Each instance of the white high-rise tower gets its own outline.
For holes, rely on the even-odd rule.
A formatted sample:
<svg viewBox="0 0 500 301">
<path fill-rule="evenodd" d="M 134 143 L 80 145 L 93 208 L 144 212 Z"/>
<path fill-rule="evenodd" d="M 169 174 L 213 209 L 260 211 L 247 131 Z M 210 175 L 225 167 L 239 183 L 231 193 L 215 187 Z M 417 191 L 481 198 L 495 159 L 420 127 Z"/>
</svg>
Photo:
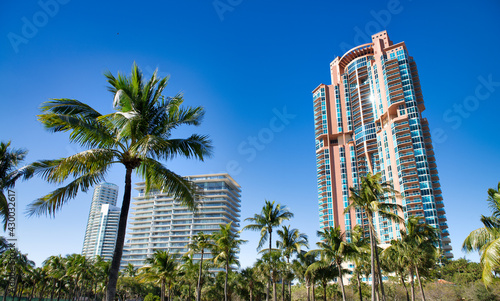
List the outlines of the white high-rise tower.
<svg viewBox="0 0 500 301">
<path fill-rule="evenodd" d="M 106 260 L 111 260 L 113 255 L 118 230 L 118 226 L 120 215 L 120 208 L 116 207 L 118 192 L 118 186 L 110 183 L 103 183 L 96 186 L 93 196 L 83 245 L 82 254 L 88 258 L 94 258 L 98 255 L 103 257 Z"/>
</svg>

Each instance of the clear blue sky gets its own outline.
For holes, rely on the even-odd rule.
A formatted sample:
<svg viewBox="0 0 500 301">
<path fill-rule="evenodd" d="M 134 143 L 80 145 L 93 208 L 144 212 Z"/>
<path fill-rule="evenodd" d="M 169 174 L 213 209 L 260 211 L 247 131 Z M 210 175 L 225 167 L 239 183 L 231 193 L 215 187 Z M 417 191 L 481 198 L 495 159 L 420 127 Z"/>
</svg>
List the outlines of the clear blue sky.
<svg viewBox="0 0 500 301">
<path fill-rule="evenodd" d="M 410 53 L 416 60 L 427 109 L 424 113 L 434 134 L 435 149 L 455 257 L 463 257 L 460 247 L 467 234 L 480 226 L 479 215 L 488 214 L 485 191 L 500 181 L 498 114 L 500 107 L 500 61 L 497 56 L 500 45 L 500 4 L 496 1 L 454 2 L 450 4 L 433 1 L 281 1 L 243 0 L 193 1 L 149 1 L 139 4 L 135 1 L 41 1 L 42 6 L 35 1 L 3 1 L 0 5 L 0 100 L 2 105 L 0 123 L 0 139 L 29 150 L 27 162 L 70 155 L 82 149 L 68 143 L 68 135 L 47 133 L 36 120 L 39 104 L 51 98 L 74 98 L 88 103 L 103 113 L 111 112 L 112 95 L 107 91 L 103 71 L 128 73 L 135 60 L 147 76 L 158 66 L 161 75 L 172 75 L 166 95 L 183 91 L 187 104 L 205 106 L 207 114 L 204 123 L 200 128 L 185 128 L 176 132 L 179 137 L 194 132 L 210 135 L 215 145 L 215 156 L 204 163 L 180 160 L 171 161 L 167 166 L 184 175 L 227 171 L 228 165 L 239 172 L 230 173 L 242 186 L 242 219 L 260 211 L 265 198 L 288 205 L 295 214 L 292 225 L 309 235 L 313 243 L 319 225 L 316 184 L 312 96 L 311 91 L 320 83 L 330 84 L 329 63 L 349 46 L 367 42 L 370 34 L 386 29 L 393 42 L 405 41 Z M 81 252 L 92 191 L 81 194 L 62 209 L 54 219 L 19 217 L 20 248 L 39 264 L 50 255 Z M 24 211 L 28 203 L 56 188 L 39 180 L 18 183 L 17 189 L 20 208 Z M 243 247 L 240 257 L 243 267 L 252 264 L 256 256 L 258 233 L 244 232 L 242 238 L 251 241 Z M 107 180 L 123 187 L 124 170 L 116 167 Z M 285 110 L 290 117 L 284 127 L 272 127 L 273 117 Z M 249 142 L 260 134 L 264 142 L 254 148 Z"/>
</svg>

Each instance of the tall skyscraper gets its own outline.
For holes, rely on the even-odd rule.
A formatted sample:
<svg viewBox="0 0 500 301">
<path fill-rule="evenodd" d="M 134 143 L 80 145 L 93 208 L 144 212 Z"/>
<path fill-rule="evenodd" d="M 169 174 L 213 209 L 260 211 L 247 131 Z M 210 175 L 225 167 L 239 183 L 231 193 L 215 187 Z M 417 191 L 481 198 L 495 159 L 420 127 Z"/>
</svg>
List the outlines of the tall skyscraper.
<svg viewBox="0 0 500 301">
<path fill-rule="evenodd" d="M 146 258 L 151 256 L 157 250 L 165 250 L 182 255 L 188 251 L 187 247 L 192 235 L 202 232 L 209 234 L 220 229 L 219 225 L 224 225 L 232 221 L 232 231 L 238 231 L 240 219 L 240 186 L 229 174 L 210 174 L 185 177 L 199 186 L 201 197 L 198 204 L 199 211 L 195 215 L 186 207 L 181 206 L 180 202 L 165 193 L 157 191 L 145 195 L 145 189 L 144 182 L 136 184 L 136 188 L 139 192 L 138 196 L 133 199 L 133 212 L 128 227 L 127 240 L 122 261 L 122 266 L 130 263 L 137 267 L 143 266 Z M 194 259 L 199 259 L 201 254 L 195 254 Z M 205 254 L 203 258 L 210 258 L 210 254 Z"/>
<path fill-rule="evenodd" d="M 96 186 L 93 196 L 83 245 L 82 254 L 88 258 L 94 258 L 98 255 L 103 257 L 106 260 L 111 260 L 113 255 L 118 230 L 118 226 L 120 214 L 120 208 L 116 207 L 118 192 L 118 186 L 110 183 L 103 183 Z"/>
<path fill-rule="evenodd" d="M 369 172 L 373 174 L 381 173 L 383 181 L 391 182 L 396 190 L 403 196 L 394 200 L 403 206 L 405 219 L 411 216 L 423 216 L 426 223 L 441 230 L 441 246 L 446 257 L 453 257 L 439 179 L 428 122 L 421 114 L 425 108 L 416 63 L 408 53 L 404 42 L 394 44 L 389 38 L 386 31 L 372 35 L 372 42 L 353 48 L 342 56 L 335 58 L 330 65 L 331 85 L 320 84 L 313 92 L 320 223 L 320 227 L 340 226 L 342 230 L 348 232 L 357 224 L 363 225 L 368 222 L 358 210 L 353 210 L 344 214 L 344 208 L 348 205 L 349 187 L 355 187 L 359 184 L 360 178 Z M 382 243 L 389 243 L 391 239 L 401 238 L 398 224 L 376 216 L 374 220 L 377 233 Z"/>
</svg>

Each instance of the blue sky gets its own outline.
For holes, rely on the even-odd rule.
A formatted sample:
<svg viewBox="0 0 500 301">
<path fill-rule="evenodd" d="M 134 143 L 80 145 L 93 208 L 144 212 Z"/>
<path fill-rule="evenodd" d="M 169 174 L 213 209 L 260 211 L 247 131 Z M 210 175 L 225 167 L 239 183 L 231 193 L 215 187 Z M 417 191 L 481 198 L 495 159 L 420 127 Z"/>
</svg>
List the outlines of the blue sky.
<svg viewBox="0 0 500 301">
<path fill-rule="evenodd" d="M 157 67 L 161 75 L 172 76 L 165 95 L 183 92 L 188 105 L 200 105 L 206 107 L 206 119 L 201 127 L 180 129 L 175 134 L 183 137 L 192 132 L 211 135 L 215 146 L 215 155 L 205 162 L 178 160 L 167 163 L 170 168 L 183 175 L 230 171 L 242 187 L 242 219 L 260 211 L 265 199 L 274 200 L 288 206 L 296 215 L 290 224 L 308 234 L 314 244 L 319 224 L 317 200 L 312 99 L 311 92 L 320 83 L 330 84 L 329 63 L 349 47 L 368 42 L 371 34 L 385 29 L 394 42 L 405 41 L 410 53 L 416 59 L 427 110 L 423 113 L 430 123 L 455 257 L 463 257 L 460 247 L 467 234 L 480 226 L 479 215 L 488 213 L 485 191 L 500 181 L 498 118 L 500 91 L 500 62 L 496 55 L 500 46 L 499 19 L 500 4 L 496 1 L 477 1 L 465 4 L 424 1 L 308 1 L 217 0 L 213 1 L 148 1 L 139 5 L 131 1 L 95 1 L 41 0 L 28 2 L 1 2 L 0 7 L 0 82 L 1 92 L 0 139 L 29 150 L 27 162 L 70 155 L 83 149 L 68 143 L 68 135 L 47 133 L 36 120 L 39 104 L 51 98 L 74 98 L 88 103 L 103 113 L 111 112 L 112 96 L 106 89 L 103 71 L 129 73 L 134 60 L 148 76 Z M 53 218 L 27 218 L 19 214 L 20 249 L 39 264 L 50 255 L 80 252 L 90 205 L 92 191 L 80 195 L 69 203 Z M 24 211 L 28 203 L 56 188 L 37 179 L 16 185 L 20 211 Z M 244 232 L 241 237 L 250 241 L 242 249 L 240 256 L 243 267 L 252 264 L 256 256 L 258 233 Z M 116 167 L 106 179 L 123 187 L 124 169 Z M 250 144 L 260 136 L 259 145 Z M 466 255 L 476 261 L 478 255 Z"/>
</svg>

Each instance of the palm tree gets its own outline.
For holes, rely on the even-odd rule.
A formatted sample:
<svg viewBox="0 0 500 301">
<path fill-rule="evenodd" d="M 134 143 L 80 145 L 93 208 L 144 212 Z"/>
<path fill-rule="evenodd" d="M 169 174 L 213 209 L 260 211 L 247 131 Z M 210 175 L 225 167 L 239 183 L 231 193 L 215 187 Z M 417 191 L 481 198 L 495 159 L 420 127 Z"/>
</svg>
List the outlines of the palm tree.
<svg viewBox="0 0 500 301">
<path fill-rule="evenodd" d="M 128 263 L 126 267 L 125 267 L 123 271 L 125 276 L 128 277 L 135 277 L 137 274 L 137 268 L 135 268 L 133 264 L 129 263 Z"/>
<path fill-rule="evenodd" d="M 27 154 L 27 150 L 17 149 L 10 149 L 9 147 L 11 143 L 10 141 L 6 143 L 0 141 L 0 214 L 3 220 L 3 230 L 5 231 L 7 228 L 9 213 L 8 203 L 7 198 L 5 194 L 5 190 L 13 189 L 16 181 L 23 175 L 22 168 L 20 171 L 16 168 L 25 158 Z"/>
<path fill-rule="evenodd" d="M 375 301 L 376 285 L 375 273 L 377 275 L 382 295 L 382 300 L 385 301 L 385 297 L 378 254 L 377 241 L 377 235 L 373 224 L 373 220 L 376 215 L 399 222 L 403 220 L 396 212 L 403 210 L 401 205 L 389 202 L 399 193 L 394 190 L 389 182 L 382 183 L 380 174 L 371 175 L 369 172 L 366 176 L 361 178 L 361 183 L 359 188 L 355 187 L 350 187 L 350 203 L 345 209 L 346 214 L 354 208 L 361 210 L 363 214 L 365 214 L 369 224 L 369 229 L 371 252 L 372 291 L 372 301 Z"/>
<path fill-rule="evenodd" d="M 414 283 L 414 276 L 416 276 L 418 281 L 423 300 L 426 300 L 420 274 L 423 269 L 432 267 L 435 263 L 434 260 L 437 254 L 437 248 L 436 246 L 439 242 L 439 237 L 437 229 L 423 222 L 423 217 L 410 217 L 405 225 L 405 229 L 401 231 L 401 240 L 395 240 L 391 241 L 391 245 L 384 252 L 388 254 L 384 255 L 390 260 L 394 260 L 393 264 L 405 266 L 409 273 L 412 300 L 415 300 Z"/>
<path fill-rule="evenodd" d="M 356 275 L 358 290 L 360 301 L 363 301 L 361 283 L 360 275 L 363 263 L 369 255 L 369 244 L 364 235 L 364 230 L 360 225 L 356 225 L 351 231 L 351 244 L 350 244 L 353 249 L 350 258 L 355 265 L 354 272 Z"/>
<path fill-rule="evenodd" d="M 199 265 L 199 269 L 197 287 L 197 294 L 196 301 L 200 301 L 201 299 L 202 281 L 203 261 L 205 249 L 211 249 L 213 245 L 211 240 L 212 236 L 204 233 L 200 231 L 197 235 L 192 237 L 192 242 L 188 246 L 189 250 L 190 249 L 189 253 L 193 254 L 196 252 L 200 252 L 201 254 Z"/>
<path fill-rule="evenodd" d="M 9 244 L 5 237 L 1 236 L 0 237 L 0 255 L 4 252 L 9 249 Z"/>
<path fill-rule="evenodd" d="M 26 179 L 36 174 L 51 183 L 60 184 L 70 178 L 74 178 L 70 183 L 31 203 L 28 209 L 28 215 L 53 215 L 68 201 L 76 196 L 79 190 L 86 191 L 92 186 L 104 180 L 111 166 L 117 162 L 125 166 L 125 186 L 116 244 L 110 271 L 107 293 L 107 300 L 114 300 L 119 267 L 122 255 L 131 196 L 131 179 L 133 171 L 145 180 L 146 194 L 153 189 L 165 191 L 193 210 L 196 208 L 196 185 L 170 170 L 158 160 L 168 160 L 180 156 L 202 160 L 211 154 L 211 142 L 208 137 L 194 134 L 185 139 L 173 139 L 171 136 L 174 129 L 182 125 L 200 125 L 205 111 L 200 107 L 182 108 L 183 99 L 181 94 L 171 97 L 163 97 L 162 93 L 167 85 L 168 78 L 158 78 L 156 71 L 149 80 L 144 79 L 140 70 L 134 62 L 132 69 L 130 78 L 119 73 L 117 78 L 107 71 L 105 75 L 110 86 L 108 90 L 114 94 L 114 113 L 103 115 L 88 105 L 74 99 L 57 99 L 43 103 L 41 107 L 42 114 L 38 116 L 39 121 L 51 132 L 70 132 L 70 141 L 90 149 L 65 158 L 39 161 L 27 166 Z"/>
<path fill-rule="evenodd" d="M 281 259 L 282 255 L 280 250 L 273 249 L 270 253 L 266 248 L 265 252 L 260 259 L 257 260 L 256 265 L 262 274 L 266 275 L 266 278 L 271 279 L 274 297 L 273 298 L 274 301 L 277 301 L 277 293 L 276 284 L 279 279 L 280 271 L 283 276 L 283 267 L 284 263 Z"/>
<path fill-rule="evenodd" d="M 161 291 L 161 301 L 165 301 L 165 288 L 167 284 L 169 288 L 168 296 L 168 300 L 171 300 L 171 289 L 170 289 L 172 280 L 173 280 L 178 272 L 179 265 L 175 257 L 167 251 L 156 250 L 152 257 L 147 258 L 145 262 L 147 265 L 139 270 L 143 271 L 142 278 L 150 280 L 156 280 L 160 283 Z"/>
<path fill-rule="evenodd" d="M 481 217 L 481 222 L 483 223 L 484 227 L 474 230 L 468 235 L 463 244 L 462 249 L 467 252 L 478 251 L 481 256 L 480 261 L 483 268 L 482 279 L 486 286 L 492 284 L 495 278 L 494 275 L 494 271 L 500 268 L 500 183 L 499 181 L 497 189 L 492 188 L 488 189 L 488 200 L 487 198 L 492 215 L 488 217 L 483 215 Z"/>
<path fill-rule="evenodd" d="M 260 214 L 255 214 L 254 217 L 246 218 L 245 221 L 249 221 L 253 224 L 246 225 L 243 230 L 247 229 L 261 232 L 261 236 L 259 242 L 257 250 L 259 250 L 263 247 L 265 242 L 268 241 L 269 245 L 268 252 L 271 252 L 272 246 L 272 233 L 274 228 L 278 227 L 286 220 L 290 220 L 294 215 L 286 207 L 279 204 L 275 205 L 275 201 L 270 202 L 270 201 L 265 200 L 265 204 L 262 209 Z M 270 279 L 268 279 L 266 293 L 266 301 L 269 301 Z"/>
<path fill-rule="evenodd" d="M 254 293 L 253 295 L 256 284 L 256 273 L 254 268 L 252 267 L 248 267 L 244 269 L 243 269 L 240 274 L 241 278 L 241 283 L 247 290 L 248 288 L 249 296 L 249 301 L 253 301 Z"/>
<path fill-rule="evenodd" d="M 296 259 L 292 262 L 292 269 L 294 270 L 295 274 L 299 280 L 305 284 L 307 292 L 307 301 L 310 301 L 310 291 L 311 285 L 314 285 L 314 279 L 312 271 L 308 268 L 317 261 L 317 254 L 313 254 L 309 252 L 301 251 L 298 255 Z"/>
<path fill-rule="evenodd" d="M 212 233 L 212 239 L 213 243 L 212 248 L 213 259 L 215 264 L 219 264 L 224 266 L 225 272 L 224 295 L 225 301 L 228 301 L 228 276 L 230 268 L 230 265 L 235 264 L 239 266 L 239 262 L 237 258 L 237 255 L 239 252 L 240 245 L 247 242 L 246 240 L 241 240 L 237 233 L 233 232 L 232 227 L 232 222 L 225 225 L 220 225 L 219 231 Z"/>
<path fill-rule="evenodd" d="M 287 261 L 287 269 L 289 269 L 290 261 L 290 257 L 295 253 L 300 253 L 302 247 L 308 248 L 308 237 L 305 233 L 300 233 L 298 229 L 290 229 L 290 226 L 282 226 L 282 229 L 278 230 L 277 233 L 279 237 L 279 240 L 277 240 L 277 247 L 281 250 Z M 292 295 L 291 286 L 291 282 L 288 283 L 289 289 L 289 297 L 291 301 Z M 283 298 L 284 301 L 284 295 Z"/>
<path fill-rule="evenodd" d="M 320 254 L 321 261 L 319 261 L 310 267 L 312 270 L 320 268 L 332 267 L 336 266 L 338 272 L 343 300 L 346 301 L 345 289 L 344 289 L 342 269 L 342 264 L 346 258 L 350 256 L 355 250 L 345 240 L 345 233 L 340 230 L 340 227 L 330 227 L 316 232 L 321 241 L 317 243 L 319 249 L 308 251 L 312 254 Z"/>
<path fill-rule="evenodd" d="M 43 265 L 43 269 L 47 271 L 47 275 L 52 281 L 51 287 L 52 287 L 50 295 L 50 299 L 53 299 L 54 293 L 56 292 L 56 288 L 61 288 L 62 282 L 62 278 L 65 276 L 66 272 L 65 262 L 62 256 L 58 255 L 59 256 L 51 256 L 45 260 L 42 264 Z"/>
<path fill-rule="evenodd" d="M 410 295 L 407 287 L 405 283 L 406 273 L 410 265 L 408 261 L 408 257 L 405 253 L 405 247 L 401 240 L 392 240 L 391 245 L 382 252 L 382 262 L 385 268 L 389 272 L 394 272 L 401 282 L 406 292 L 407 297 L 407 301 L 411 300 L 410 299 Z M 410 286 L 412 299 L 413 301 L 415 297 L 414 292 L 413 275 L 410 278 Z"/>
</svg>

